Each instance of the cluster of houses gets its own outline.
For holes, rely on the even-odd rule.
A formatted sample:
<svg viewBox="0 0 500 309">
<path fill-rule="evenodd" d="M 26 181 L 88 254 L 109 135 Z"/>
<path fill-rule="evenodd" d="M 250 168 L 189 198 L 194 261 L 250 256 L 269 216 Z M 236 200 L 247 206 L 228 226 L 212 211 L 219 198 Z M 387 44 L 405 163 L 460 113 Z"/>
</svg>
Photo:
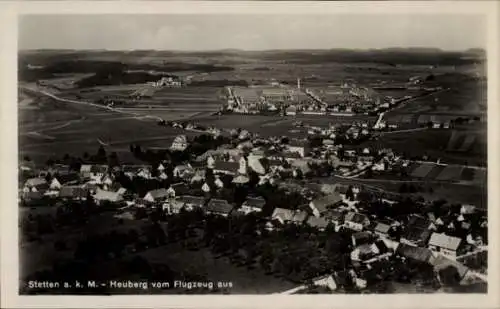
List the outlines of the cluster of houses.
<svg viewBox="0 0 500 309">
<path fill-rule="evenodd" d="M 372 282 L 376 282 L 380 277 L 380 270 L 387 267 L 387 263 L 393 261 L 409 262 L 415 265 L 426 265 L 433 270 L 433 275 L 440 284 L 459 284 L 470 282 L 471 278 L 476 278 L 477 273 L 459 262 L 461 256 L 472 254 L 486 249 L 480 236 L 473 236 L 470 220 L 480 220 L 482 225 L 487 224 L 486 216 L 478 215 L 481 211 L 470 205 L 463 205 L 459 212 L 450 214 L 443 218 L 437 218 L 430 212 L 427 217 L 419 215 L 410 215 L 409 220 L 404 225 L 400 222 L 386 218 L 382 220 L 365 215 L 349 208 L 340 196 L 333 195 L 320 198 L 311 202 L 311 213 L 303 215 L 282 209 L 276 209 L 273 214 L 278 220 L 292 224 L 307 224 L 324 230 L 328 225 L 333 225 L 336 231 L 341 227 L 352 230 L 350 259 L 353 267 L 345 271 L 337 272 L 312 279 L 312 285 L 325 287 L 330 290 L 336 290 L 342 286 L 348 276 L 358 289 L 365 289 Z M 450 232 L 455 230 L 457 223 L 464 229 L 470 229 L 466 237 L 453 236 Z M 443 233 L 442 225 L 447 227 Z"/>
</svg>

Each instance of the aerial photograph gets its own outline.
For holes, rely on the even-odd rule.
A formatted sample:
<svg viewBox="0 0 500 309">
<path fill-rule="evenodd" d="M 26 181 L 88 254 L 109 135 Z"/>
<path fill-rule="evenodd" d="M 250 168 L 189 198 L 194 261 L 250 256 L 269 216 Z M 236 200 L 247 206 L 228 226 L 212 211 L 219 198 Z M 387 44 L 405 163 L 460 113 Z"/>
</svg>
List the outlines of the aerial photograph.
<svg viewBox="0 0 500 309">
<path fill-rule="evenodd" d="M 18 24 L 18 125 L 19 295 L 282 294 L 355 294 L 488 293 L 487 97 L 486 24 L 480 15 L 438 14 L 387 15 L 339 14 L 219 14 L 95 15 L 21 15 Z"/>
</svg>

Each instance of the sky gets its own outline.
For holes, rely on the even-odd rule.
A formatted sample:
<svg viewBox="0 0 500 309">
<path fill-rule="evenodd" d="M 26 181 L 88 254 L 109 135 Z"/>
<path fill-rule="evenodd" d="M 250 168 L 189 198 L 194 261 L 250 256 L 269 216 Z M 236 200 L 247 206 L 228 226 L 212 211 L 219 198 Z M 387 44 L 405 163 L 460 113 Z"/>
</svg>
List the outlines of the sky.
<svg viewBox="0 0 500 309">
<path fill-rule="evenodd" d="M 197 51 L 227 49 L 258 50 L 281 49 L 319 49 L 342 48 L 365 49 L 395 47 L 430 47 L 448 50 L 462 50 L 472 48 L 486 48 L 486 25 L 481 15 L 373 15 L 237 15 L 233 14 L 219 15 L 212 14 L 196 15 L 173 15 L 25 15 L 20 18 L 18 49 L 94 49 L 125 50 L 144 49 Z"/>
</svg>

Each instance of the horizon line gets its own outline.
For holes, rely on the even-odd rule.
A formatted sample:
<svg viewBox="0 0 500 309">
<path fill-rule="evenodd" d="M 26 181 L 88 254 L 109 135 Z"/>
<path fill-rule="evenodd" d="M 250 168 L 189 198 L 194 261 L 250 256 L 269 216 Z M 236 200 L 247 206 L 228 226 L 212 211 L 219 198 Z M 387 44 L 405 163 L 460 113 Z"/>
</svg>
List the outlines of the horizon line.
<svg viewBox="0 0 500 309">
<path fill-rule="evenodd" d="M 168 52 L 191 53 L 198 52 L 198 53 L 221 52 L 268 52 L 291 51 L 338 51 L 342 50 L 347 51 L 373 51 L 396 50 L 432 50 L 442 52 L 460 52 L 477 51 L 486 52 L 486 49 L 481 47 L 472 47 L 464 49 L 444 49 L 437 47 L 424 47 L 415 46 L 413 47 L 394 47 L 372 48 L 340 48 L 342 47 L 334 48 L 292 48 L 288 49 L 284 48 L 270 49 L 244 49 L 232 48 L 210 49 L 177 50 L 173 49 L 118 49 L 96 48 L 36 48 L 18 49 L 18 52 L 29 51 L 85 51 L 118 52 L 139 52 L 143 51 L 160 52 Z"/>
</svg>

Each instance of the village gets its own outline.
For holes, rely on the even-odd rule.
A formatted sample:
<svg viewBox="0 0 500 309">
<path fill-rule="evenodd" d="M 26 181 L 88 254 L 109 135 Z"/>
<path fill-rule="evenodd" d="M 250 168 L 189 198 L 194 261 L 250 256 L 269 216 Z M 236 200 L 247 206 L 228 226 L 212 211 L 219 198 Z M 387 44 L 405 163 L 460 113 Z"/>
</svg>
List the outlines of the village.
<svg viewBox="0 0 500 309">
<path fill-rule="evenodd" d="M 254 266 L 293 283 L 298 287 L 277 292 L 287 294 L 321 291 L 389 292 L 388 282 L 400 282 L 415 287 L 419 291 L 432 291 L 486 282 L 485 257 L 487 253 L 487 214 L 485 209 L 476 205 L 449 203 L 445 200 L 429 200 L 396 195 L 373 189 L 357 179 L 368 174 L 389 172 L 410 163 L 409 159 L 388 149 L 355 148 L 357 140 L 370 137 L 372 128 L 362 123 L 342 127 L 318 128 L 295 125 L 305 138 L 291 136 L 265 137 L 241 129 L 223 130 L 214 127 L 202 128 L 193 123 L 163 122 L 158 124 L 175 127 L 181 130 L 197 130 L 201 134 L 191 139 L 180 133 L 167 150 L 141 149 L 140 145 L 130 145 L 130 152 L 146 163 L 139 165 L 121 164 L 116 152 L 108 154 L 102 145 L 97 152 L 82 159 L 67 156 L 39 167 L 27 158 L 20 165 L 20 185 L 19 200 L 21 208 L 56 207 L 58 213 L 50 219 L 39 214 L 21 218 L 22 240 L 29 242 L 54 232 L 58 224 L 57 216 L 64 214 L 78 216 L 94 216 L 102 212 L 110 213 L 121 222 L 149 222 L 155 227 L 151 233 L 113 247 L 133 253 L 161 246 L 170 241 L 181 241 L 186 250 L 199 250 L 200 246 L 209 246 L 214 253 L 230 256 L 231 263 L 238 267 L 247 266 L 251 273 Z M 103 253 L 108 258 L 118 258 L 117 251 Z"/>
</svg>

